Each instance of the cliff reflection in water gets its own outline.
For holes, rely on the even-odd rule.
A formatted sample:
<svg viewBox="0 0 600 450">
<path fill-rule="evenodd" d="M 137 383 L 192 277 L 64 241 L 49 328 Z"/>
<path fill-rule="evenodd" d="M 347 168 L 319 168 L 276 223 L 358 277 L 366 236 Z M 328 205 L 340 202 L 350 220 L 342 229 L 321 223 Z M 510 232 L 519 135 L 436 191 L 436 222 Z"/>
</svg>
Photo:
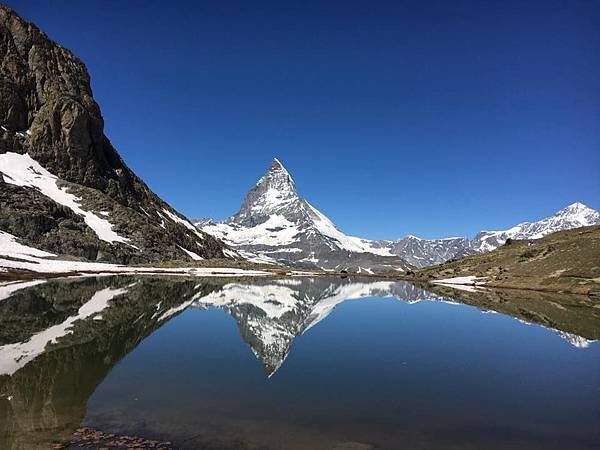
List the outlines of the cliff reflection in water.
<svg viewBox="0 0 600 450">
<path fill-rule="evenodd" d="M 233 317 L 242 337 L 262 364 L 269 377 L 284 363 L 295 338 L 323 321 L 342 301 L 372 297 L 391 297 L 411 304 L 425 300 L 438 302 L 465 303 L 478 307 L 484 312 L 500 312 L 530 323 L 536 323 L 551 329 L 577 347 L 585 347 L 599 337 L 600 321 L 597 309 L 585 304 L 585 299 L 534 293 L 480 293 L 445 291 L 431 293 L 405 282 L 369 279 L 299 278 L 257 281 L 168 278 L 97 277 L 11 284 L 0 288 L 0 448 L 47 448 L 47 443 L 68 437 L 84 420 L 88 399 L 117 362 L 130 352 L 145 338 L 166 322 L 188 308 L 221 308 Z"/>
</svg>

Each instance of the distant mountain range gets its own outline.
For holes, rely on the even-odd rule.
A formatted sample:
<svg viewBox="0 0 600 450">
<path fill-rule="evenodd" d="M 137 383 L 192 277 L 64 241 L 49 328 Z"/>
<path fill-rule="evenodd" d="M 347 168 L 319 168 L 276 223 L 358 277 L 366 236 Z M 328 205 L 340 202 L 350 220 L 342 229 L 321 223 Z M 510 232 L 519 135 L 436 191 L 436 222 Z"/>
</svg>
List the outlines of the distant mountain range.
<svg viewBox="0 0 600 450">
<path fill-rule="evenodd" d="M 274 159 L 266 172 L 246 196 L 239 211 L 227 220 L 218 223 L 208 219 L 200 219 L 193 221 L 200 229 L 222 240 L 245 257 L 259 261 L 279 263 L 295 267 L 345 270 L 361 273 L 370 273 L 393 270 L 403 271 L 410 267 L 420 268 L 442 263 L 468 255 L 492 250 L 504 244 L 507 239 L 536 239 L 556 231 L 591 225 L 600 224 L 600 213 L 580 203 L 572 204 L 549 217 L 536 222 L 524 222 L 506 230 L 498 231 L 482 231 L 472 239 L 457 237 L 431 240 L 410 236 L 397 240 L 369 240 L 344 234 L 327 217 L 298 195 L 294 181 L 278 159 Z"/>
<path fill-rule="evenodd" d="M 127 167 L 104 133 L 104 123 L 99 106 L 94 100 L 86 67 L 74 54 L 52 41 L 34 25 L 25 21 L 9 8 L 0 4 L 0 231 L 4 232 L 0 247 L 17 239 L 24 244 L 53 254 L 116 263 L 139 263 L 169 260 L 195 260 L 214 257 L 225 257 L 223 244 L 211 236 L 198 230 L 189 221 L 151 191 L 146 184 Z"/>
<path fill-rule="evenodd" d="M 442 263 L 452 259 L 457 259 L 471 254 L 491 251 L 503 245 L 509 238 L 518 240 L 529 239 L 538 239 L 551 233 L 580 227 L 600 224 L 600 213 L 579 202 L 570 205 L 558 211 L 549 217 L 533 222 L 523 222 L 506 230 L 494 231 L 481 231 L 471 240 L 465 237 L 458 237 L 430 240 L 418 238 L 414 236 L 408 236 L 396 241 L 381 241 L 382 246 L 389 249 L 391 253 L 398 255 L 417 268 L 421 268 Z"/>
</svg>

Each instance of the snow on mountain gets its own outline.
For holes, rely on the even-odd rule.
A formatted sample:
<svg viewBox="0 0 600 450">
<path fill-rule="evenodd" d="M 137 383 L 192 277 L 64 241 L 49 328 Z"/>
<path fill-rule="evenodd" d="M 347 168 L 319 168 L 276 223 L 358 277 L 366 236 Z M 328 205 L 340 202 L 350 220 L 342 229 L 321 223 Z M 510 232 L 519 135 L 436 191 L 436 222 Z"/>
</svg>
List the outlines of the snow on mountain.
<svg viewBox="0 0 600 450">
<path fill-rule="evenodd" d="M 487 231 L 479 233 L 472 241 L 464 236 L 439 239 L 423 239 L 410 235 L 398 240 L 369 240 L 347 235 L 341 231 L 322 213 L 298 195 L 295 184 L 290 174 L 277 159 L 273 159 L 268 170 L 246 196 L 238 213 L 223 222 L 218 223 L 205 219 L 194 222 L 198 228 L 222 240 L 246 258 L 259 262 L 275 263 L 306 268 L 341 269 L 363 273 L 404 269 L 410 266 L 418 268 L 426 267 L 480 252 L 490 251 L 504 244 L 507 238 L 520 239 L 536 239 L 556 231 L 600 223 L 600 214 L 580 203 L 575 203 L 559 211 L 551 217 L 533 223 L 525 222 L 503 231 Z"/>
<path fill-rule="evenodd" d="M 566 230 L 580 227 L 596 225 L 600 224 L 600 213 L 588 207 L 582 203 L 576 202 L 560 210 L 551 216 L 535 222 L 524 222 L 514 226 L 506 230 L 496 231 L 483 231 L 477 234 L 471 244 L 472 249 L 477 252 L 483 252 L 490 251 L 504 244 L 508 238 L 520 240 L 527 239 L 538 239 L 554 232 Z"/>
<path fill-rule="evenodd" d="M 483 231 L 479 233 L 472 240 L 462 237 L 427 240 L 410 235 L 397 241 L 380 241 L 382 245 L 387 247 L 391 253 L 400 256 L 413 266 L 420 268 L 443 263 L 449 260 L 463 257 L 471 254 L 491 251 L 504 244 L 508 238 L 517 239 L 538 239 L 553 232 L 600 224 L 600 213 L 578 202 L 565 207 L 549 217 L 536 222 L 523 222 L 509 229 L 500 231 Z"/>
<path fill-rule="evenodd" d="M 171 268 L 159 267 L 148 267 L 130 266 L 107 263 L 75 260 L 71 259 L 59 259 L 57 255 L 22 244 L 16 236 L 0 230 L 0 272 L 8 270 L 17 270 L 42 273 L 85 273 L 96 272 L 122 274 L 138 274 L 143 273 L 148 274 L 167 273 L 209 277 L 216 276 L 220 277 L 231 276 L 263 276 L 272 274 L 270 272 L 237 268 L 193 267 L 175 267 Z M 3 297 L 3 285 L 0 284 L 0 301 Z"/>
<path fill-rule="evenodd" d="M 433 265 L 440 264 L 449 260 L 463 257 L 471 253 L 469 239 L 465 237 L 455 237 L 429 240 L 410 235 L 396 241 L 388 241 L 387 246 L 390 252 L 400 256 L 413 266 L 420 268 Z"/>
<path fill-rule="evenodd" d="M 304 268 L 343 269 L 358 271 L 377 271 L 402 270 L 409 267 L 404 261 L 376 242 L 347 235 L 341 231 L 322 213 L 298 195 L 294 182 L 289 173 L 277 159 L 273 159 L 267 171 L 246 196 L 239 211 L 224 222 L 218 223 L 203 220 L 195 223 L 201 230 L 222 240 L 242 255 L 254 257 L 264 261 L 271 261 Z"/>
<path fill-rule="evenodd" d="M 99 239 L 109 243 L 120 242 L 129 244 L 129 240 L 113 231 L 112 226 L 108 220 L 99 216 L 103 213 L 96 214 L 90 211 L 85 211 L 80 207 L 81 199 L 61 188 L 57 184 L 58 178 L 49 172 L 27 154 L 8 152 L 0 155 L 0 177 L 4 178 L 4 182 L 18 186 L 34 188 L 60 205 L 65 206 L 77 214 L 83 216 L 85 222 L 95 233 Z"/>
</svg>

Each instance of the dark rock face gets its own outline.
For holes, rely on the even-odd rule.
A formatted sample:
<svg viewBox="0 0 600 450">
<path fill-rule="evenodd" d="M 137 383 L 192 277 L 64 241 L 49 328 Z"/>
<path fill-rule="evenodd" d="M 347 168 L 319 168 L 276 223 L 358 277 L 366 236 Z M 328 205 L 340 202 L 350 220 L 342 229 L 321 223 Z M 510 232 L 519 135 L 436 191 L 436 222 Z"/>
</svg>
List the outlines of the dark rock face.
<svg viewBox="0 0 600 450">
<path fill-rule="evenodd" d="M 151 191 L 125 164 L 104 133 L 104 123 L 98 104 L 93 100 L 89 75 L 83 63 L 69 51 L 53 42 L 35 26 L 23 20 L 7 7 L 0 4 L 0 152 L 27 153 L 55 176 L 64 181 L 63 186 L 82 199 L 83 208 L 93 211 L 109 211 L 108 218 L 115 231 L 122 233 L 136 247 L 104 242 L 77 215 L 31 188 L 9 185 L 0 174 L 0 228 L 22 239 L 25 243 L 48 251 L 116 262 L 148 262 L 169 259 L 191 259 L 179 246 L 206 258 L 223 257 L 223 244 L 207 234 L 193 230 L 186 224 L 165 214 L 165 210 L 182 219 L 174 210 Z M 79 243 L 74 241 L 73 230 L 81 236 Z"/>
</svg>

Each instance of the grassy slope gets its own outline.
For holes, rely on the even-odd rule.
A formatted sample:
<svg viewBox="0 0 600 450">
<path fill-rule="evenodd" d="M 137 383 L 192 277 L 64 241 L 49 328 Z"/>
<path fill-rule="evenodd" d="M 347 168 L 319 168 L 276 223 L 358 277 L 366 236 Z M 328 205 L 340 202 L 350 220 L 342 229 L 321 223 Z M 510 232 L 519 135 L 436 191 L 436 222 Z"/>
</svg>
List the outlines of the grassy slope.
<svg viewBox="0 0 600 450">
<path fill-rule="evenodd" d="M 487 286 L 494 287 L 528 289 L 594 295 L 600 296 L 600 226 L 592 226 L 554 233 L 536 241 L 534 245 L 528 246 L 527 241 L 517 241 L 499 248 L 492 252 L 474 255 L 421 270 L 415 273 L 413 278 L 417 281 L 424 281 L 470 275 L 485 277 Z"/>
</svg>

